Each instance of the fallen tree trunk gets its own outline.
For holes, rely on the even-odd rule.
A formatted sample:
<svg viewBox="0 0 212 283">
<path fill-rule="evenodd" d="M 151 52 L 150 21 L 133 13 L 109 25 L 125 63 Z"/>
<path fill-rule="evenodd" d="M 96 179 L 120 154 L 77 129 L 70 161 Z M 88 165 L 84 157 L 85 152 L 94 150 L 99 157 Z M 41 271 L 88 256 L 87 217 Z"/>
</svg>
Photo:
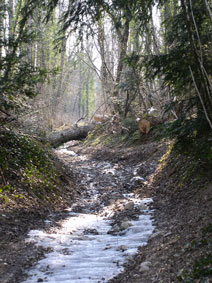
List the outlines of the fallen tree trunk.
<svg viewBox="0 0 212 283">
<path fill-rule="evenodd" d="M 81 140 L 87 137 L 89 131 L 93 130 L 95 126 L 94 124 L 90 124 L 90 125 L 78 127 L 75 127 L 71 129 L 67 130 L 63 130 L 58 132 L 54 132 L 52 133 L 47 136 L 47 140 L 53 147 L 57 147 L 61 145 L 66 142 L 73 140 Z"/>
</svg>

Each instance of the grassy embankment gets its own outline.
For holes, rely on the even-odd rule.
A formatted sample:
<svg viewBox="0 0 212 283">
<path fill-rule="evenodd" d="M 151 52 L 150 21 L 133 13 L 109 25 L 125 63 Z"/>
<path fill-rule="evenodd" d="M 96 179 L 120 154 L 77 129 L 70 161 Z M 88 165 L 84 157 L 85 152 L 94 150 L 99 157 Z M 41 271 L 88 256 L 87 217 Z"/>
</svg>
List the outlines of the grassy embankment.
<svg viewBox="0 0 212 283">
<path fill-rule="evenodd" d="M 42 144 L 29 136 L 17 131 L 6 128 L 2 128 L 0 131 L 0 205 L 1 209 L 23 208 L 26 209 L 53 209 L 66 203 L 67 196 L 63 198 L 65 194 L 70 194 L 71 190 L 71 183 L 67 176 L 64 178 L 65 173 L 62 167 L 63 166 L 57 159 L 48 147 Z"/>
</svg>

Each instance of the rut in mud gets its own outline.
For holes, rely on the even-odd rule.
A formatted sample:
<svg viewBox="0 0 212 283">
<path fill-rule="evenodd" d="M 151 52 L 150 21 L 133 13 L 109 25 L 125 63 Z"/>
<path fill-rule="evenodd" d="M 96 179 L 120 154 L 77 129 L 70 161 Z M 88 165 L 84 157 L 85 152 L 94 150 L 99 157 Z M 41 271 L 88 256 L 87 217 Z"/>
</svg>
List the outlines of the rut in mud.
<svg viewBox="0 0 212 283">
<path fill-rule="evenodd" d="M 73 206 L 63 212 L 63 220 L 60 224 L 60 229 L 55 229 L 47 231 L 36 230 L 32 230 L 29 234 L 27 241 L 31 241 L 45 248 L 49 251 L 44 259 L 40 260 L 27 274 L 26 283 L 37 282 L 105 282 L 122 271 L 124 262 L 130 259 L 136 252 L 138 247 L 146 244 L 149 237 L 152 233 L 154 228 L 153 223 L 153 210 L 148 206 L 152 202 L 151 198 L 140 199 L 137 195 L 133 193 L 133 189 L 141 182 L 145 182 L 145 176 L 142 176 L 142 170 L 140 170 L 144 164 L 141 160 L 132 166 L 132 163 L 111 161 L 97 160 L 86 154 L 78 154 L 72 149 L 73 141 L 57 151 L 58 156 L 64 160 L 71 168 L 79 183 L 79 197 Z M 156 165 L 155 160 L 148 164 L 149 171 L 153 171 Z M 46 222 L 49 226 L 55 215 L 50 215 Z"/>
</svg>

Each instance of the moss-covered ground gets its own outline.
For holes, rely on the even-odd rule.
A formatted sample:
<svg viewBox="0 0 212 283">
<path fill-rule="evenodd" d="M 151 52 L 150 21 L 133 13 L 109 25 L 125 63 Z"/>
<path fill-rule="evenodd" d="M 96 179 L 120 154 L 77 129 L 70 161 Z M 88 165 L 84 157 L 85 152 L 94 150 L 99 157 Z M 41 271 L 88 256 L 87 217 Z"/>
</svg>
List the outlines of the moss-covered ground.
<svg viewBox="0 0 212 283">
<path fill-rule="evenodd" d="M 6 128 L 1 128 L 0 131 L 0 209 L 13 208 L 20 208 L 22 207 L 31 209 L 40 208 L 53 208 L 63 201 L 62 197 L 63 195 L 63 184 L 60 177 L 63 173 L 58 162 L 58 161 L 53 153 L 49 148 L 38 141 L 18 131 Z"/>
</svg>

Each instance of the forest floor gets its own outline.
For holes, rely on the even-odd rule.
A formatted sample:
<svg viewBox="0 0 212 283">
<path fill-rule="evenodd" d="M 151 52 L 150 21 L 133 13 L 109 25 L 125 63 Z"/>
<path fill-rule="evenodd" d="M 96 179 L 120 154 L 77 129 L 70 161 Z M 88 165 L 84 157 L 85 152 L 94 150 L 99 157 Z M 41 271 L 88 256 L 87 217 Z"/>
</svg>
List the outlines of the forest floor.
<svg viewBox="0 0 212 283">
<path fill-rule="evenodd" d="M 211 193 L 212 187 L 210 172 L 202 172 L 192 157 L 182 155 L 172 150 L 173 142 L 167 141 L 158 142 L 152 141 L 151 136 L 144 139 L 139 145 L 128 147 L 124 145 L 116 147 L 98 145 L 92 146 L 76 144 L 73 149 L 78 155 L 85 156 L 91 161 L 100 162 L 107 162 L 125 167 L 137 168 L 137 174 L 145 179 L 136 182 L 131 186 L 129 181 L 134 176 L 130 176 L 125 187 L 123 183 L 114 187 L 105 185 L 106 190 L 99 203 L 99 208 L 113 203 L 114 207 L 113 225 L 119 224 L 123 219 L 131 217 L 135 212 L 121 208 L 119 201 L 121 191 L 133 193 L 141 198 L 153 198 L 152 209 L 154 209 L 154 232 L 150 238 L 147 245 L 140 247 L 136 255 L 126 262 L 124 271 L 108 282 L 113 283 L 118 282 L 123 283 L 184 282 L 212 282 L 212 224 L 211 220 L 212 210 L 212 197 Z M 30 211 L 22 208 L 9 211 L 0 210 L 1 230 L 0 261 L 0 283 L 12 283 L 23 282 L 24 272 L 41 258 L 45 256 L 46 250 L 42 248 L 38 248 L 32 243 L 26 243 L 25 239 L 30 229 L 51 229 L 55 226 L 60 227 L 61 220 L 65 217 L 64 209 L 67 205 L 67 200 L 54 215 L 51 227 L 46 227 L 45 219 L 49 215 L 49 211 Z M 77 173 L 76 164 L 69 157 L 68 162 L 63 157 L 64 161 L 74 172 L 72 177 L 75 181 L 72 189 L 73 195 L 69 202 L 69 206 L 76 202 L 78 211 L 83 211 L 83 206 L 79 204 L 79 199 L 87 193 L 80 183 L 81 175 Z M 97 173 L 95 182 L 102 182 Z M 90 209 L 99 210 L 91 205 Z M 41 278 L 36 282 L 44 282 Z M 118 195 L 114 199 L 114 193 Z"/>
</svg>

